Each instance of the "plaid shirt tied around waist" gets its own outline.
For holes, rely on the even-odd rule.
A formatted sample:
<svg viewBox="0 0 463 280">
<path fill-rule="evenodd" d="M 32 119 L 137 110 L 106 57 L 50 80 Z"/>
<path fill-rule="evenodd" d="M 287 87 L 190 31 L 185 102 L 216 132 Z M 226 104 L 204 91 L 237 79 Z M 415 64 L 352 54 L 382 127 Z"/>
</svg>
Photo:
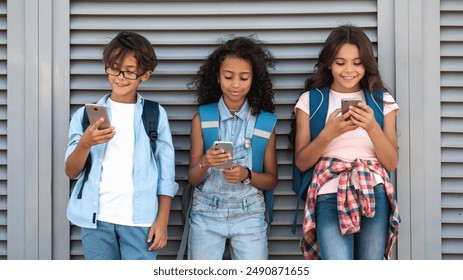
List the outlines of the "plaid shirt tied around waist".
<svg viewBox="0 0 463 280">
<path fill-rule="evenodd" d="M 378 161 L 358 159 L 352 162 L 347 162 L 334 158 L 322 157 L 315 167 L 312 181 L 309 186 L 305 209 L 302 236 L 300 246 L 305 258 L 311 260 L 315 260 L 320 259 L 320 253 L 316 234 L 315 209 L 318 192 L 321 186 L 328 181 L 336 177 L 340 177 L 337 195 L 337 205 L 340 230 L 342 235 L 355 233 L 360 230 L 360 215 L 367 217 L 374 217 L 375 213 L 375 203 L 373 173 L 378 174 L 383 180 L 386 193 L 388 199 L 391 207 L 391 211 L 389 219 L 388 238 L 384 254 L 386 259 L 390 259 L 393 245 L 397 239 L 400 220 L 395 191 L 387 172 Z M 353 172 L 357 172 L 360 184 L 358 192 L 354 187 L 351 179 Z"/>
</svg>

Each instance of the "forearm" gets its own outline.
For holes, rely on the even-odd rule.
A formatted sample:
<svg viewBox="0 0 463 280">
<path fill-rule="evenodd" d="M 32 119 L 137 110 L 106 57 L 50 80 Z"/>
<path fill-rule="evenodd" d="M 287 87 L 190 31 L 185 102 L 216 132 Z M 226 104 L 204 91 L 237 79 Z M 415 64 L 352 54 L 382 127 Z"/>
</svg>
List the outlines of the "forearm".
<svg viewBox="0 0 463 280">
<path fill-rule="evenodd" d="M 84 167 L 85 163 L 90 151 L 90 148 L 85 147 L 82 143 L 78 143 L 75 149 L 69 156 L 66 161 L 65 166 L 65 173 L 69 178 L 73 179 L 77 177 L 82 171 Z"/>
<path fill-rule="evenodd" d="M 160 225 L 165 226 L 167 227 L 169 220 L 170 211 L 172 198 L 170 196 L 160 195 L 158 197 L 159 201 L 159 205 L 158 214 L 156 219 L 156 223 Z"/>
<path fill-rule="evenodd" d="M 396 145 L 390 142 L 382 130 L 380 129 L 375 129 L 368 133 L 372 141 L 376 155 L 378 160 L 383 166 L 387 171 L 392 171 L 397 168 L 398 162 L 398 153 Z"/>
<path fill-rule="evenodd" d="M 196 187 L 202 183 L 204 179 L 205 173 L 207 172 L 208 168 L 203 158 L 205 156 L 203 155 L 200 156 L 195 158 L 190 158 L 190 165 L 188 175 L 188 180 L 191 185 Z"/>
<path fill-rule="evenodd" d="M 278 181 L 277 174 L 271 173 L 270 172 L 264 173 L 258 173 L 251 171 L 252 173 L 251 184 L 257 188 L 263 190 L 269 190 L 274 189 L 277 185 Z"/>
<path fill-rule="evenodd" d="M 313 140 L 313 141 L 309 143 L 304 147 L 297 151 L 295 155 L 296 159 L 296 165 L 301 171 L 305 171 L 309 169 L 315 165 L 323 154 L 326 148 L 331 141 L 331 139 L 324 130 Z"/>
</svg>

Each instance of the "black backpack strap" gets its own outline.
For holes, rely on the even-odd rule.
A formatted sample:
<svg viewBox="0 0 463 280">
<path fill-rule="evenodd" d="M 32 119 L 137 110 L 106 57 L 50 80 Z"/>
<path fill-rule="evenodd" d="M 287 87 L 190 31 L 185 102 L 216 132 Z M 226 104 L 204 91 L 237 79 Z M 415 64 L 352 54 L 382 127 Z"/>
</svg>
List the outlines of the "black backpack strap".
<svg viewBox="0 0 463 280">
<path fill-rule="evenodd" d="M 144 99 L 143 111 L 142 115 L 142 119 L 146 133 L 150 139 L 151 149 L 154 157 L 156 148 L 156 143 L 158 136 L 157 130 L 158 126 L 159 112 L 159 106 L 158 102 L 153 101 Z"/>
<path fill-rule="evenodd" d="M 84 172 L 84 176 L 80 190 L 78 194 L 77 198 L 80 199 L 82 198 L 82 194 L 84 185 L 88 178 L 92 163 L 91 154 L 89 153 L 84 166 L 85 171 Z M 83 133 L 87 129 L 90 124 L 86 109 L 84 108 L 82 120 L 81 124 L 82 124 Z"/>
</svg>

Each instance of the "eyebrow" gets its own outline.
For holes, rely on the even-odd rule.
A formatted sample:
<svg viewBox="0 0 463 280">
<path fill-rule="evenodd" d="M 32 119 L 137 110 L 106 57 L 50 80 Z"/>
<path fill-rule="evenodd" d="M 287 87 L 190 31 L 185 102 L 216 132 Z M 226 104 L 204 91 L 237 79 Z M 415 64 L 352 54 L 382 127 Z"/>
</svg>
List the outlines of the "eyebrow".
<svg viewBox="0 0 463 280">
<path fill-rule="evenodd" d="M 249 72 L 245 71 L 247 72 L 243 72 L 237 73 L 241 75 L 246 74 L 252 74 L 252 72 Z M 225 69 L 224 71 L 223 69 L 223 72 L 234 73 L 236 73 L 234 71 Z"/>
</svg>

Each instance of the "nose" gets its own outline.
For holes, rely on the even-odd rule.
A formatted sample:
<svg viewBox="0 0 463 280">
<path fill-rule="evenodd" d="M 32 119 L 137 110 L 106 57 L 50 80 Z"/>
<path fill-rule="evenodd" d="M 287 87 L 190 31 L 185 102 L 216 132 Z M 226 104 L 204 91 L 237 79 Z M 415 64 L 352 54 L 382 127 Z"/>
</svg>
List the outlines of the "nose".
<svg viewBox="0 0 463 280">
<path fill-rule="evenodd" d="M 237 79 L 233 79 L 232 82 L 232 87 L 235 88 L 239 87 L 240 83 L 240 79 L 239 78 Z"/>
<path fill-rule="evenodd" d="M 351 63 L 347 63 L 346 66 L 346 72 L 353 72 L 354 70 L 353 64 Z"/>
<path fill-rule="evenodd" d="M 125 72 L 121 71 L 120 72 L 116 77 L 116 79 L 125 79 L 124 73 Z"/>
</svg>

